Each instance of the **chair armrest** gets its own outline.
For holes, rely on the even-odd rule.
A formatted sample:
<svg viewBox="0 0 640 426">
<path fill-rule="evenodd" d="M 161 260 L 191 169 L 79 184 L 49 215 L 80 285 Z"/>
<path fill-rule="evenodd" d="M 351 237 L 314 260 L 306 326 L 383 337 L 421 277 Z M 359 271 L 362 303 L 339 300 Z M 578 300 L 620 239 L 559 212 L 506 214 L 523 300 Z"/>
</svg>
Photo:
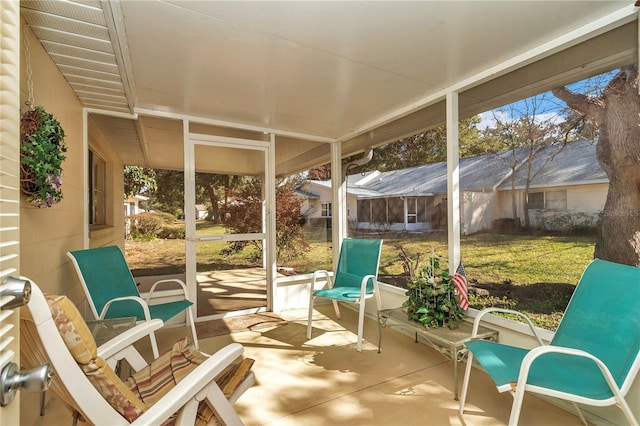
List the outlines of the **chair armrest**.
<svg viewBox="0 0 640 426">
<path fill-rule="evenodd" d="M 374 289 L 374 293 L 376 289 L 377 291 L 377 283 L 376 276 L 374 275 L 367 275 L 362 278 L 361 285 L 361 298 L 364 299 L 366 295 L 366 285 L 369 280 L 373 280 Z"/>
<path fill-rule="evenodd" d="M 324 275 L 325 279 L 326 279 L 328 288 L 332 288 L 333 286 L 333 281 L 329 272 L 330 271 L 324 270 L 318 270 L 313 273 L 312 277 L 311 286 L 311 291 L 313 292 L 316 283 L 319 278 L 323 275 Z"/>
<path fill-rule="evenodd" d="M 187 290 L 186 285 L 182 280 L 178 279 L 163 279 L 165 280 L 160 280 L 155 282 L 150 289 L 146 298 L 145 297 L 146 302 L 154 297 L 153 293 L 155 292 L 156 288 L 159 284 L 171 283 L 175 283 L 179 285 L 183 292 L 185 299 L 187 299 Z"/>
<path fill-rule="evenodd" d="M 139 353 L 132 345 L 142 338 L 147 336 L 163 326 L 163 321 L 159 319 L 155 319 L 150 321 L 145 321 L 122 333 L 100 346 L 97 350 L 98 356 L 106 360 L 109 365 L 115 365 L 116 362 L 122 359 L 126 359 L 127 361 L 135 371 L 138 371 L 146 366 L 147 362 L 143 359 Z"/>
<path fill-rule="evenodd" d="M 241 424 L 242 422 L 235 412 L 231 404 L 215 382 L 215 377 L 227 366 L 243 353 L 243 346 L 238 343 L 232 343 L 219 350 L 192 371 L 173 388 L 152 406 L 132 424 L 148 425 L 153 424 L 161 424 L 172 415 L 177 412 L 189 402 L 197 404 L 206 397 L 212 398 L 213 404 L 225 424 Z"/>
<path fill-rule="evenodd" d="M 529 317 L 525 314 L 521 312 L 514 310 L 494 307 L 490 307 L 483 310 L 479 312 L 475 318 L 472 331 L 472 338 L 476 337 L 479 327 L 481 319 L 484 315 L 495 312 L 506 313 L 516 315 L 524 319 L 528 325 L 533 335 L 537 340 L 540 346 L 543 346 L 544 344 L 541 338 L 537 332 L 534 325 Z"/>
<path fill-rule="evenodd" d="M 99 319 L 103 320 L 110 306 L 114 303 L 120 301 L 128 300 L 132 300 L 140 304 L 143 310 L 144 316 L 145 316 L 145 320 L 149 321 L 151 319 L 149 309 L 147 304 L 145 300 L 140 297 L 134 296 L 126 296 L 124 297 L 120 297 L 112 299 L 106 303 L 101 312 L 99 316 Z"/>
</svg>

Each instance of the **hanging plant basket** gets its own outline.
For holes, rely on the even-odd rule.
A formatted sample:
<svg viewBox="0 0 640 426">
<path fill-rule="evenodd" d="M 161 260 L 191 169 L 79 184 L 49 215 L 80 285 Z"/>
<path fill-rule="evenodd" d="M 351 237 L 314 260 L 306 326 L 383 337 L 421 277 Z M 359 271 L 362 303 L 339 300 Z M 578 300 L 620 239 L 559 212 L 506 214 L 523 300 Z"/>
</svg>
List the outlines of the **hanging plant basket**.
<svg viewBox="0 0 640 426">
<path fill-rule="evenodd" d="M 64 132 L 60 124 L 51 114 L 46 112 L 43 106 L 37 106 L 24 113 L 21 119 L 21 169 L 20 180 L 21 190 L 28 202 L 37 207 L 42 208 L 50 207 L 59 202 L 63 197 L 61 188 L 62 182 L 62 164 L 66 158 L 64 154 L 67 150 L 64 144 Z"/>
</svg>

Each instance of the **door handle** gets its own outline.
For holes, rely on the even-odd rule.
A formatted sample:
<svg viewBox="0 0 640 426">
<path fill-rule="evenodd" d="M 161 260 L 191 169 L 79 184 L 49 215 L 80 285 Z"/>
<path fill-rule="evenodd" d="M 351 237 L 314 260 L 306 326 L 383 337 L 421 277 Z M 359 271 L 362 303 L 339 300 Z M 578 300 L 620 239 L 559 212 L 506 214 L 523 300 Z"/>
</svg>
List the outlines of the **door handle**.
<svg viewBox="0 0 640 426">
<path fill-rule="evenodd" d="M 0 406 L 5 406 L 12 402 L 15 397 L 16 391 L 20 389 L 42 392 L 47 390 L 55 374 L 49 364 L 43 364 L 24 373 L 21 373 L 17 364 L 12 361 L 4 365 L 0 373 Z M 2 280 L 0 284 L 0 299 L 4 299 L 0 309 L 14 309 L 27 304 L 29 302 L 31 294 L 31 282 L 27 279 L 20 279 L 9 276 Z"/>
<path fill-rule="evenodd" d="M 18 389 L 23 389 L 36 392 L 42 392 L 47 390 L 55 374 L 49 364 L 43 364 L 35 368 L 24 373 L 20 373 L 17 364 L 11 362 L 4 367 L 0 373 L 0 406 L 5 406 L 12 402 Z"/>
<path fill-rule="evenodd" d="M 2 305 L 1 309 L 13 309 L 25 305 L 29 302 L 31 293 L 31 284 L 29 280 L 25 279 L 20 279 L 9 276 L 2 280 L 0 287 L 0 298 L 9 297 L 13 299 Z"/>
</svg>

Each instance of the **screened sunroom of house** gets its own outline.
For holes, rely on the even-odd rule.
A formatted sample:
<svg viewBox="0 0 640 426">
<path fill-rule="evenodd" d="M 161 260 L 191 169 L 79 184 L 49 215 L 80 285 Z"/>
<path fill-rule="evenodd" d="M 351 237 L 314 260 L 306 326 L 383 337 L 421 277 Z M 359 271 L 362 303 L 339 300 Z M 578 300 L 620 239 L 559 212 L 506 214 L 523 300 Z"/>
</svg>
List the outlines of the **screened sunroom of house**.
<svg viewBox="0 0 640 426">
<path fill-rule="evenodd" d="M 447 124 L 447 229 L 450 270 L 459 263 L 461 226 L 459 215 L 457 120 L 638 61 L 638 6 L 632 1 L 472 1 L 358 2 L 112 1 L 55 1 L 21 0 L 20 16 L 27 29 L 24 34 L 40 43 L 83 106 L 83 148 L 87 152 L 96 138 L 112 147 L 124 165 L 184 171 L 186 283 L 196 301 L 198 247 L 221 239 L 196 233 L 195 173 L 209 173 L 250 176 L 260 180 L 262 186 L 263 220 L 260 231 L 245 235 L 224 235 L 223 241 L 254 240 L 262 242 L 264 250 L 260 265 L 264 271 L 267 303 L 263 309 L 276 311 L 305 307 L 309 299 L 296 285 L 310 281 L 308 276 L 279 277 L 277 271 L 275 202 L 276 180 L 330 163 L 332 199 L 329 241 L 338 242 L 349 235 L 343 162 L 347 156 L 365 161 L 371 150 L 410 135 Z M 82 227 L 84 247 L 92 245 L 89 222 Z M 402 293 L 388 292 L 387 303 L 402 304 Z M 516 326 L 503 334 L 520 341 L 523 329 Z M 333 244 L 330 255 L 337 264 L 339 244 Z"/>
</svg>

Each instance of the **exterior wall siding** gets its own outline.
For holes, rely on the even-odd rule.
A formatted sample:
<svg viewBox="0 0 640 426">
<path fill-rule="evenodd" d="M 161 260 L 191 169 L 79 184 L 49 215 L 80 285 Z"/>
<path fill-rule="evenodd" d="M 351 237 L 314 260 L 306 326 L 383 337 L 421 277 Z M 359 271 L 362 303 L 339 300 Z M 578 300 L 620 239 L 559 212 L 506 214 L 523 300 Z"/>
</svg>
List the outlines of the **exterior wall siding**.
<svg viewBox="0 0 640 426">
<path fill-rule="evenodd" d="M 26 30 L 30 43 L 29 55 L 31 63 L 35 105 L 43 105 L 60 123 L 65 132 L 66 159 L 63 165 L 63 200 L 50 208 L 41 209 L 33 207 L 22 198 L 20 210 L 21 230 L 21 273 L 35 281 L 45 292 L 65 294 L 79 306 L 83 306 L 85 297 L 72 266 L 66 255 L 66 251 L 84 248 L 85 204 L 85 177 L 83 137 L 83 107 L 70 87 L 30 30 Z M 98 147 L 100 153 L 108 163 L 109 175 L 107 188 L 109 195 L 107 212 L 108 222 L 104 228 L 90 234 L 90 246 L 114 244 L 124 247 L 124 214 L 122 206 L 124 196 L 122 162 L 110 146 L 94 130 L 90 138 L 90 145 Z M 26 68 L 24 53 L 21 57 L 21 78 L 20 82 L 21 104 L 24 105 L 28 97 Z"/>
</svg>

